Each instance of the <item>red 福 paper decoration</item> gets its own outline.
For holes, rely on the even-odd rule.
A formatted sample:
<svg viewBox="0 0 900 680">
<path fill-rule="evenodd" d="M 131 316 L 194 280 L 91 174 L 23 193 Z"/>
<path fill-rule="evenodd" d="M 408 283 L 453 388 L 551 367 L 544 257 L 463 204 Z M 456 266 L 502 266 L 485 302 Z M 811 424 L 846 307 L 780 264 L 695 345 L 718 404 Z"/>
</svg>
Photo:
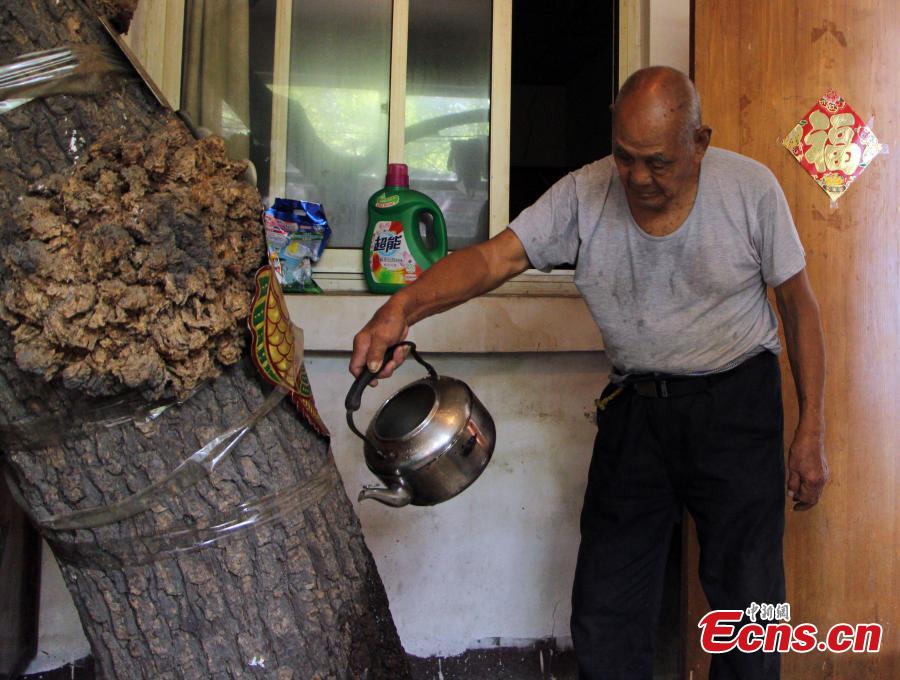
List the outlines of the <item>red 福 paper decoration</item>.
<svg viewBox="0 0 900 680">
<path fill-rule="evenodd" d="M 829 196 L 834 203 L 862 173 L 872 160 L 882 149 L 875 135 L 843 97 L 829 89 L 813 106 L 789 133 L 782 143 L 800 164 Z"/>
</svg>

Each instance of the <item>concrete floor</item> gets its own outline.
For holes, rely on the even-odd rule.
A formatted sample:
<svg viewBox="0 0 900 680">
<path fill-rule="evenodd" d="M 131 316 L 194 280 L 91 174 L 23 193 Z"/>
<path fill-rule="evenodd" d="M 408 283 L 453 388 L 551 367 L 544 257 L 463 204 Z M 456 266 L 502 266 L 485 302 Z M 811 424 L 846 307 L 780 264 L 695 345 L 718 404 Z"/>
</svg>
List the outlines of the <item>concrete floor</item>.
<svg viewBox="0 0 900 680">
<path fill-rule="evenodd" d="M 577 680 L 577 670 L 572 650 L 559 652 L 540 642 L 532 649 L 503 649 L 499 648 L 469 651 L 456 657 L 421 659 L 411 656 L 410 661 L 413 680 Z"/>
<path fill-rule="evenodd" d="M 537 647 L 533 649 L 473 650 L 457 657 L 420 659 L 411 656 L 410 661 L 413 680 L 577 680 L 578 674 L 573 651 L 559 651 Z M 654 674 L 654 680 L 677 680 L 676 664 L 672 663 L 664 670 L 657 670 Z"/>
</svg>

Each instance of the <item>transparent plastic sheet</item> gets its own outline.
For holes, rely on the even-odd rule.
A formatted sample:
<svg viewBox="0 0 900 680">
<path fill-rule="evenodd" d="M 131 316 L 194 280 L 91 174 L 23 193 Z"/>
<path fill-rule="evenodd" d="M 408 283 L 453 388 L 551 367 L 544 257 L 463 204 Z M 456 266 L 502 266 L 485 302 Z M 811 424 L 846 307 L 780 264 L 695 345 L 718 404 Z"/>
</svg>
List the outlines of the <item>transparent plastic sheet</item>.
<svg viewBox="0 0 900 680">
<path fill-rule="evenodd" d="M 69 542 L 60 540 L 51 534 L 45 536 L 59 559 L 71 565 L 90 568 L 113 569 L 147 564 L 182 554 L 198 551 L 234 535 L 264 526 L 275 521 L 297 518 L 301 512 L 322 500 L 338 484 L 339 479 L 333 467 L 326 463 L 318 471 L 302 482 L 243 504 L 219 516 L 211 524 L 200 527 L 184 527 L 158 534 L 132 537 L 106 541 L 87 541 Z"/>
<path fill-rule="evenodd" d="M 890 155 L 890 144 L 884 142 L 883 138 L 879 138 L 880 141 L 879 150 L 876 156 L 881 155 Z M 874 130 L 875 126 L 875 121 L 876 117 L 873 113 L 866 122 L 866 127 L 871 130 Z"/>
<path fill-rule="evenodd" d="M 199 527 L 184 527 L 156 534 L 109 540 L 66 541 L 59 538 L 57 532 L 96 528 L 112 524 L 147 510 L 165 496 L 183 491 L 210 474 L 218 464 L 258 422 L 274 409 L 286 396 L 292 395 L 302 373 L 304 351 L 302 330 L 291 323 L 285 331 L 290 339 L 289 360 L 280 364 L 279 380 L 262 405 L 238 424 L 219 434 L 186 459 L 164 478 L 140 491 L 112 504 L 41 518 L 31 512 L 9 467 L 4 469 L 12 495 L 53 546 L 57 556 L 69 563 L 97 568 L 146 564 L 179 553 L 199 550 L 230 535 L 294 515 L 322 499 L 332 488 L 338 478 L 334 469 L 326 463 L 308 479 L 295 485 L 242 504 Z M 14 448 L 22 449 L 25 442 L 47 441 L 43 430 L 56 428 L 51 441 L 58 442 L 73 433 L 82 434 L 89 426 L 108 427 L 158 418 L 168 408 L 181 402 L 172 400 L 143 405 L 134 397 L 126 397 L 75 415 L 16 424 L 0 429 L 0 443 L 12 441 Z"/>
<path fill-rule="evenodd" d="M 183 491 L 210 474 L 217 465 L 257 423 L 275 408 L 291 391 L 278 385 L 257 409 L 237 425 L 221 433 L 185 460 L 163 479 L 116 503 L 40 519 L 31 512 L 9 467 L 4 467 L 7 481 L 16 501 L 26 512 L 61 558 L 70 563 L 92 567 L 118 567 L 143 564 L 187 551 L 199 550 L 234 533 L 290 516 L 319 501 L 333 487 L 336 476 L 332 468 L 326 464 L 309 478 L 301 483 L 242 504 L 217 518 L 209 525 L 198 527 L 185 527 L 157 534 L 104 541 L 89 540 L 72 542 L 59 539 L 56 534 L 61 531 L 96 528 L 117 522 L 144 511 L 167 495 Z"/>
<path fill-rule="evenodd" d="M 253 427 L 270 413 L 292 391 L 285 385 L 278 384 L 260 406 L 236 425 L 218 434 L 184 460 L 165 477 L 115 503 L 42 518 L 31 516 L 32 521 L 43 531 L 72 531 L 78 529 L 94 529 L 121 521 L 148 509 L 165 495 L 176 494 L 187 489 L 211 474 L 224 457 L 230 453 Z M 301 333 L 300 342 L 292 342 L 291 360 L 286 367 L 286 375 L 295 383 L 303 365 L 303 342 Z M 120 424 L 129 421 L 124 415 L 117 414 L 106 419 L 105 424 L 113 423 Z M 20 429 L 35 430 L 34 426 L 29 423 L 29 427 Z M 157 406 L 152 412 L 156 413 L 161 406 Z M 289 332 L 293 335 L 293 327 Z"/>
<path fill-rule="evenodd" d="M 119 51 L 100 45 L 71 45 L 52 49 L 24 54 L 0 66 L 0 114 L 8 112 L 36 98 L 59 94 L 95 94 L 112 90 L 126 81 L 135 79 L 137 75 L 127 58 Z"/>
<path fill-rule="evenodd" d="M 32 520 L 44 531 L 57 531 L 97 528 L 123 520 L 146 510 L 165 496 L 183 491 L 211 474 L 224 457 L 229 454 L 253 427 L 291 393 L 290 385 L 295 384 L 301 371 L 304 351 L 302 330 L 290 323 L 287 331 L 292 338 L 290 360 L 285 367 L 286 383 L 277 385 L 260 406 L 236 425 L 219 434 L 193 453 L 162 479 L 115 503 L 42 518 L 32 516 Z M 159 417 L 169 406 L 184 402 L 168 401 L 140 406 L 137 411 L 128 412 L 128 406 L 134 407 L 134 396 L 114 402 L 105 408 L 93 409 L 88 413 L 100 427 L 111 427 L 135 420 L 137 415 Z M 85 423 L 70 415 L 66 418 L 38 424 L 33 422 L 4 429 L 28 440 L 55 435 L 55 441 L 62 441 L 73 430 L 66 425 L 77 423 L 81 426 L 76 432 L 84 432 Z M 16 442 L 13 447 L 23 448 L 21 442 Z"/>
<path fill-rule="evenodd" d="M 288 390 L 279 386 L 272 391 L 260 407 L 238 424 L 215 437 L 180 464 L 165 477 L 116 503 L 53 516 L 38 521 L 40 528 L 57 531 L 96 528 L 117 522 L 144 511 L 167 494 L 178 494 L 209 475 L 226 455 L 231 452 L 251 429 L 289 394 Z"/>
<path fill-rule="evenodd" d="M 69 440 L 86 437 L 93 433 L 131 423 L 140 429 L 149 426 L 171 407 L 182 405 L 209 382 L 203 381 L 183 399 L 169 398 L 148 403 L 140 395 L 132 394 L 109 398 L 88 407 L 77 408 L 64 416 L 49 416 L 0 426 L 0 447 L 5 450 L 38 450 L 59 445 Z"/>
</svg>

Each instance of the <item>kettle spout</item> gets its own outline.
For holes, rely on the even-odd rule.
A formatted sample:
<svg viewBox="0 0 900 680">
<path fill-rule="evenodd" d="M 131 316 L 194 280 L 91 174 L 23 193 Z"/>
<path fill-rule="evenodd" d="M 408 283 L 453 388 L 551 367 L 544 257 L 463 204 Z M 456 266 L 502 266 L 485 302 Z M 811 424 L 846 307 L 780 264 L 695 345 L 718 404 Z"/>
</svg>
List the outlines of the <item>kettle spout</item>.
<svg viewBox="0 0 900 680">
<path fill-rule="evenodd" d="M 412 495 L 407 487 L 401 484 L 388 488 L 384 487 L 368 486 L 364 487 L 359 494 L 358 500 L 373 499 L 390 506 L 395 507 L 401 507 L 409 504 L 412 499 Z"/>
</svg>

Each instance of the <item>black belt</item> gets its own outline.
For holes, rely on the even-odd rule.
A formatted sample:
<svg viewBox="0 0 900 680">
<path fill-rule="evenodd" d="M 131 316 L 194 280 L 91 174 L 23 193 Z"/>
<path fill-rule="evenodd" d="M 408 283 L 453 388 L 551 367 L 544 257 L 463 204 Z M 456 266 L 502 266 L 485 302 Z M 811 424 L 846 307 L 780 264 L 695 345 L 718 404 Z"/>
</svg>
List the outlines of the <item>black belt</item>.
<svg viewBox="0 0 900 680">
<path fill-rule="evenodd" d="M 761 360 L 771 353 L 764 350 L 731 369 L 721 372 L 697 376 L 673 375 L 655 373 L 651 374 L 639 374 L 626 376 L 620 384 L 623 388 L 631 388 L 641 396 L 653 398 L 663 398 L 684 396 L 701 392 L 717 382 Z"/>
<path fill-rule="evenodd" d="M 623 383 L 625 387 L 630 387 L 641 396 L 655 398 L 663 398 L 683 396 L 705 391 L 711 383 L 706 376 L 683 376 L 647 377 L 642 376 L 632 381 L 627 380 Z"/>
</svg>

